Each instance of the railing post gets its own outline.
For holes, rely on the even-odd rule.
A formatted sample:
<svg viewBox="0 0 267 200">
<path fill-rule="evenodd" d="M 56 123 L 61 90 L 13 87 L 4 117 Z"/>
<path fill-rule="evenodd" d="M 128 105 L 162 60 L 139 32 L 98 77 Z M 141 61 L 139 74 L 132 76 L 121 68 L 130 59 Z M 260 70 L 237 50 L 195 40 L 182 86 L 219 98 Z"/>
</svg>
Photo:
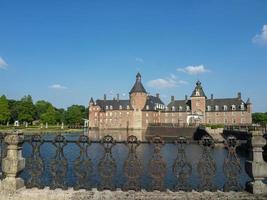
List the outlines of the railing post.
<svg viewBox="0 0 267 200">
<path fill-rule="evenodd" d="M 247 183 L 246 188 L 248 191 L 254 194 L 260 194 L 267 193 L 267 186 L 262 182 L 266 177 L 267 179 L 267 164 L 263 159 L 263 149 L 261 149 L 265 146 L 266 142 L 266 141 L 263 136 L 262 131 L 252 131 L 251 147 L 252 153 L 252 157 L 251 161 L 246 161 L 246 171 L 248 174 L 252 179 L 252 181 Z"/>
<path fill-rule="evenodd" d="M 3 160 L 2 166 L 2 170 L 5 175 L 5 177 L 3 181 L 2 182 L 2 190 L 9 191 L 14 191 L 20 188 L 24 187 L 24 183 L 23 179 L 19 178 L 18 175 L 25 167 L 25 160 L 22 156 L 22 145 L 24 137 L 22 133 L 17 131 L 13 131 L 12 133 L 7 134 L 5 138 L 4 139 L 5 144 L 6 142 L 7 148 L 6 156 Z"/>
</svg>

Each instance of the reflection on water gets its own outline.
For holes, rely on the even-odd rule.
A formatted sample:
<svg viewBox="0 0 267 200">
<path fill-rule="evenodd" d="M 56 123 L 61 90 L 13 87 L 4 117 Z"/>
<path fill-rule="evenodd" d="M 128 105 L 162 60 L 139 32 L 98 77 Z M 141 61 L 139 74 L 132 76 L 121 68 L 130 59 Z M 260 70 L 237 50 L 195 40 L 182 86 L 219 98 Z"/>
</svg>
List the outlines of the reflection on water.
<svg viewBox="0 0 267 200">
<path fill-rule="evenodd" d="M 107 130 L 90 130 L 84 134 L 88 134 L 88 135 L 91 140 L 101 140 L 104 136 L 109 135 L 111 135 L 112 136 L 114 140 L 119 141 L 126 141 L 128 137 L 128 136 L 133 135 L 137 137 L 137 139 L 141 141 L 145 141 L 145 131 L 143 130 Z"/>
</svg>

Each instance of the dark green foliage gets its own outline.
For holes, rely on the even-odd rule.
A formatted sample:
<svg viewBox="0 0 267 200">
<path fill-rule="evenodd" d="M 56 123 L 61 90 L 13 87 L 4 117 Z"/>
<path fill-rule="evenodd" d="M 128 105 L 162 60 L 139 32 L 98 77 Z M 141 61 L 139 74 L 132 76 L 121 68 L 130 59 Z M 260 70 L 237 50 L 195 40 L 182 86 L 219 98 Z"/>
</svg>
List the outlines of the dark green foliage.
<svg viewBox="0 0 267 200">
<path fill-rule="evenodd" d="M 267 112 L 263 113 L 253 113 L 252 115 L 252 119 L 253 123 L 262 124 L 266 124 L 267 122 Z"/>
<path fill-rule="evenodd" d="M 2 95 L 0 98 L 0 124 L 4 124 L 8 122 L 9 122 L 9 121 L 11 117 L 11 113 L 9 109 L 8 102 L 8 101 L 5 96 L 6 95 Z"/>
<path fill-rule="evenodd" d="M 66 112 L 65 115 L 65 119 L 67 123 L 67 124 L 72 125 L 82 124 L 83 122 L 83 118 L 85 118 L 85 107 L 80 105 L 73 105 L 69 107 L 68 107 Z"/>
<path fill-rule="evenodd" d="M 34 104 L 31 95 L 24 96 L 21 100 L 16 101 L 11 99 L 9 101 L 4 95 L 0 97 L 0 124 L 6 125 L 7 122 L 14 123 L 14 121 L 19 120 L 20 123 L 27 122 L 31 124 L 34 120 L 38 120 L 43 123 L 47 123 L 51 125 L 63 122 L 72 125 L 83 125 L 83 118 L 88 118 L 88 109 L 81 105 L 75 105 L 68 107 L 67 111 L 61 108 L 59 109 L 55 107 L 49 102 L 42 100 L 38 101 Z"/>
</svg>

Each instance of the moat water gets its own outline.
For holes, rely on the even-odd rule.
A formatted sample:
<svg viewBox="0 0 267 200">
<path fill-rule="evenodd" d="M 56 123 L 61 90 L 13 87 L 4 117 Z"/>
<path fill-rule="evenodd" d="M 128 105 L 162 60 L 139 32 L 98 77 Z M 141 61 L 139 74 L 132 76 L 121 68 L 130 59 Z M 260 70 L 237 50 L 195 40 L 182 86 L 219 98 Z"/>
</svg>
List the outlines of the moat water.
<svg viewBox="0 0 267 200">
<path fill-rule="evenodd" d="M 112 155 L 116 162 L 117 167 L 113 182 L 117 188 L 121 188 L 125 182 L 126 178 L 123 172 L 123 166 L 128 154 L 128 149 L 124 143 L 118 143 L 112 149 Z M 167 173 L 164 182 L 166 188 L 172 189 L 176 182 L 176 179 L 173 174 L 172 170 L 173 164 L 177 156 L 177 146 L 173 144 L 165 144 L 161 150 L 161 154 L 167 163 Z M 202 152 L 202 147 L 197 144 L 188 144 L 185 149 L 187 158 L 193 167 L 193 171 L 189 181 L 193 189 L 197 189 L 200 182 L 199 175 L 197 171 L 197 165 L 201 158 Z M 74 143 L 69 143 L 64 148 L 64 154 L 68 161 L 68 169 L 66 177 L 61 177 L 65 180 L 68 187 L 73 187 L 76 182 L 76 177 L 74 171 L 74 162 L 78 157 L 80 153 L 79 147 Z M 143 173 L 140 181 L 142 188 L 149 188 L 151 181 L 151 177 L 149 176 L 148 165 L 153 153 L 153 147 L 149 144 L 142 144 L 137 149 L 137 154 L 143 166 Z M 227 150 L 221 145 L 216 145 L 212 151 L 213 157 L 216 162 L 216 174 L 213 180 L 218 189 L 222 190 L 224 184 L 226 180 L 223 170 L 223 165 L 224 159 L 227 155 Z M 92 187 L 97 187 L 101 180 L 97 167 L 104 154 L 104 149 L 100 144 L 92 143 L 88 150 L 88 154 L 93 164 L 94 172 L 90 178 L 89 182 Z M 45 164 L 44 170 L 41 177 L 43 185 L 48 186 L 51 184 L 51 177 L 50 165 L 51 161 L 55 155 L 56 149 L 51 143 L 44 143 L 41 147 L 40 152 Z M 95 140 L 99 140 L 104 136 L 108 134 L 113 136 L 115 140 L 126 140 L 128 135 L 135 134 L 139 140 L 146 140 L 143 132 L 133 132 L 119 131 L 90 131 L 89 134 L 90 139 Z M 240 159 L 242 170 L 238 179 L 242 186 L 245 187 L 245 183 L 250 180 L 244 169 L 245 161 L 249 158 L 246 152 L 238 152 L 238 158 Z M 23 148 L 23 156 L 27 158 L 31 156 L 32 150 L 30 143 L 24 143 Z M 85 133 L 75 133 L 71 134 L 69 133 L 64 135 L 66 139 L 76 141 L 80 135 Z M 28 180 L 30 171 L 25 170 L 21 175 L 26 181 Z M 44 135 L 44 139 L 52 139 L 56 136 L 53 133 Z"/>
</svg>

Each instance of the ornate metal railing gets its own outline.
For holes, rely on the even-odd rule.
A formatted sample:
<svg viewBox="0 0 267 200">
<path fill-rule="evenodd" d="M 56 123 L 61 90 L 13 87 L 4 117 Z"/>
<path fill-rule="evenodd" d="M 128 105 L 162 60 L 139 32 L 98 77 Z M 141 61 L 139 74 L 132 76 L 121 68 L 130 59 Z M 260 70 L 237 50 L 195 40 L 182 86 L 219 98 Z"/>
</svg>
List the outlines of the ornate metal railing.
<svg viewBox="0 0 267 200">
<path fill-rule="evenodd" d="M 204 136 L 201 141 L 190 141 L 183 137 L 177 138 L 172 142 L 165 142 L 161 137 L 155 136 L 149 141 L 140 141 L 134 136 L 129 136 L 127 141 L 115 141 L 113 137 L 108 135 L 97 141 L 91 141 L 87 136 L 82 135 L 77 139 L 72 140 L 62 135 L 58 135 L 53 138 L 47 138 L 39 135 L 35 135 L 28 138 L 24 139 L 23 150 L 23 155 L 26 159 L 26 166 L 21 175 L 25 182 L 27 188 L 41 188 L 48 186 L 52 189 L 60 188 L 65 189 L 72 187 L 75 189 L 86 189 L 97 188 L 101 190 L 107 189 L 112 190 L 119 188 L 123 190 L 133 190 L 137 191 L 141 189 L 163 191 L 167 189 L 175 191 L 181 190 L 186 191 L 196 190 L 201 191 L 207 190 L 212 191 L 219 189 L 225 191 L 239 191 L 244 189 L 244 183 L 240 180 L 245 173 L 236 152 L 236 148 L 239 144 L 235 137 L 231 136 L 225 141 L 222 149 L 225 157 L 216 160 L 214 153 L 214 149 L 215 143 L 209 136 Z M 190 156 L 192 143 L 196 147 L 194 157 Z"/>
</svg>

